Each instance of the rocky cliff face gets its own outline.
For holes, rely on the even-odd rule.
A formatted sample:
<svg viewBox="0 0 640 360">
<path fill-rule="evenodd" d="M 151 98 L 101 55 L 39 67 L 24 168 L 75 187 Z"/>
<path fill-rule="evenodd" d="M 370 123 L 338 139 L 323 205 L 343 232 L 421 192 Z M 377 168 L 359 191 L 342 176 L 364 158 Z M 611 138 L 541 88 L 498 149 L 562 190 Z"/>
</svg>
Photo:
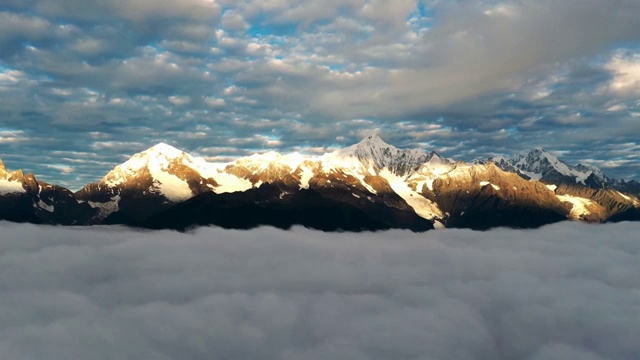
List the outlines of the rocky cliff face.
<svg viewBox="0 0 640 360">
<path fill-rule="evenodd" d="M 555 193 L 562 199 L 570 203 L 577 204 L 576 209 L 570 216 L 575 219 L 596 222 L 602 222 L 614 218 L 617 214 L 633 212 L 634 209 L 640 206 L 640 201 L 635 197 L 630 195 L 626 195 L 616 190 L 610 189 L 594 189 L 586 186 L 582 186 L 575 184 L 566 183 L 560 185 L 555 189 Z"/>
<path fill-rule="evenodd" d="M 497 226 L 526 227 L 535 227 L 554 222 L 565 220 L 571 208 L 560 201 L 553 192 L 540 182 L 526 180 L 515 174 L 504 172 L 493 164 L 477 165 L 458 164 L 452 171 L 434 180 L 431 189 L 423 187 L 422 194 L 437 204 L 445 214 L 445 226 L 450 227 L 467 227 L 477 229 L 486 229 Z"/>
<path fill-rule="evenodd" d="M 569 219 L 593 222 L 628 220 L 640 219 L 640 215 L 637 210 L 639 203 L 636 196 L 640 193 L 640 186 L 636 186 L 637 182 L 612 179 L 606 176 L 602 170 L 593 166 L 587 166 L 580 164 L 572 166 L 560 160 L 542 149 L 538 148 L 525 153 L 516 154 L 512 159 L 499 158 L 490 158 L 487 162 L 492 163 L 506 171 L 515 173 L 526 179 L 538 180 L 546 185 L 553 191 L 560 201 L 570 206 L 570 210 L 567 215 Z"/>
</svg>

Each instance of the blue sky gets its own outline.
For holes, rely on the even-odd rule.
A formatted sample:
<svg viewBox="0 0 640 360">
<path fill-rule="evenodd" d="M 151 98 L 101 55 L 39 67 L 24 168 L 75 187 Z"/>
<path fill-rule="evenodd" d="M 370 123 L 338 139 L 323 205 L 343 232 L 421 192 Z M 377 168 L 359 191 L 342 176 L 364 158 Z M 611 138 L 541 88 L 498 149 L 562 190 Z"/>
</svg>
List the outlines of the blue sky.
<svg viewBox="0 0 640 360">
<path fill-rule="evenodd" d="M 613 177 L 640 178 L 640 6 L 638 1 L 585 0 L 581 1 L 535 0 L 504 1 L 326 0 L 215 1 L 211 0 L 98 0 L 91 2 L 79 0 L 4 0 L 0 5 L 0 157 L 9 168 L 33 171 L 39 178 L 76 189 L 99 178 L 130 155 L 162 141 L 213 161 L 222 161 L 264 150 L 318 152 L 351 144 L 372 133 L 379 133 L 386 141 L 400 147 L 419 147 L 462 160 L 513 153 L 540 145 L 569 162 L 596 165 Z"/>
</svg>

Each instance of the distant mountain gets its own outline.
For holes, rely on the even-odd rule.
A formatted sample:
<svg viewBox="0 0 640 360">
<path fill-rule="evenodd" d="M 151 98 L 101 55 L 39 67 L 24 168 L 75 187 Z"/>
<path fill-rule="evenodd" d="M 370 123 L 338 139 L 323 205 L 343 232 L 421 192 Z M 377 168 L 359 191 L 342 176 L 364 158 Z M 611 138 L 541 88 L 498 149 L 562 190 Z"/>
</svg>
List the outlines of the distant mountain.
<svg viewBox="0 0 640 360">
<path fill-rule="evenodd" d="M 569 214 L 569 218 L 590 221 L 621 220 L 631 220 L 636 218 L 638 204 L 636 196 L 640 195 L 640 183 L 633 181 L 616 180 L 606 176 L 602 170 L 596 167 L 580 164 L 573 166 L 568 164 L 541 148 L 535 148 L 527 152 L 518 153 L 511 158 L 497 157 L 490 158 L 484 161 L 476 161 L 476 163 L 493 163 L 504 171 L 515 173 L 526 179 L 542 182 L 563 201 L 572 204 L 572 209 Z"/>
<path fill-rule="evenodd" d="M 639 182 L 635 180 L 626 181 L 622 179 L 620 180 L 613 180 L 612 182 L 612 186 L 622 192 L 628 193 L 636 196 L 640 196 L 640 182 Z"/>
<path fill-rule="evenodd" d="M 369 136 L 357 144 L 318 156 L 269 152 L 240 158 L 227 164 L 212 164 L 165 144 L 159 144 L 130 158 L 107 173 L 99 182 L 90 184 L 74 194 L 65 189 L 38 182 L 32 177 L 6 171 L 4 165 L 0 166 L 0 219 L 67 224 L 125 224 L 150 228 L 186 229 L 200 224 L 244 229 L 264 225 L 286 228 L 297 225 L 328 231 L 350 231 L 400 228 L 418 231 L 447 227 L 486 229 L 498 226 L 535 227 L 567 219 L 594 222 L 629 220 L 640 220 L 640 200 L 632 194 L 637 183 L 611 180 L 599 169 L 583 165 L 571 166 L 540 148 L 509 158 L 493 158 L 472 163 L 458 162 L 421 149 L 398 149 L 376 136 Z M 56 192 L 55 201 L 39 194 Z"/>
<path fill-rule="evenodd" d="M 485 163 L 490 162 L 494 163 L 504 171 L 516 173 L 527 179 L 542 181 L 549 184 L 570 183 L 577 183 L 594 188 L 603 188 L 611 183 L 611 179 L 605 176 L 602 170 L 596 167 L 579 164 L 575 166 L 570 165 L 548 152 L 541 148 L 535 148 L 527 152 L 522 152 L 515 155 L 511 158 L 498 157 L 490 158 L 485 161 L 479 161 L 479 163 Z"/>
<path fill-rule="evenodd" d="M 27 222 L 41 224 L 59 224 L 64 225 L 85 224 L 94 216 L 95 212 L 89 205 L 79 203 L 72 192 L 64 188 L 46 183 L 38 180 L 31 174 L 24 174 L 22 170 L 9 172 L 0 159 L 0 219 L 18 222 Z"/>
</svg>

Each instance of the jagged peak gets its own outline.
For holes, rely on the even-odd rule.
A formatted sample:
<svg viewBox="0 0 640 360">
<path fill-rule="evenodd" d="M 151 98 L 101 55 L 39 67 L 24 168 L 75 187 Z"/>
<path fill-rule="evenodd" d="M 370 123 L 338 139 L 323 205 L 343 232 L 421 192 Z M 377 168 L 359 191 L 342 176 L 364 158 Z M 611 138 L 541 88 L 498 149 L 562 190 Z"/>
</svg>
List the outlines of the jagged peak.
<svg viewBox="0 0 640 360">
<path fill-rule="evenodd" d="M 574 166 L 576 169 L 593 171 L 595 173 L 602 173 L 602 169 L 599 168 L 599 167 L 591 165 L 587 165 L 580 163 Z"/>
<path fill-rule="evenodd" d="M 512 159 L 513 165 L 520 164 L 526 162 L 547 160 L 552 165 L 560 164 L 565 165 L 561 167 L 569 167 L 569 165 L 560 159 L 555 155 L 547 151 L 541 147 L 535 147 L 528 151 L 521 152 L 516 154 Z"/>
<path fill-rule="evenodd" d="M 504 156 L 502 156 L 498 155 L 498 156 L 489 157 L 488 162 L 499 163 L 506 163 L 510 160 Z"/>
<path fill-rule="evenodd" d="M 586 180 L 591 176 L 597 178 L 597 180 L 605 183 L 609 181 L 601 169 L 591 166 L 580 164 L 573 166 L 560 159 L 555 155 L 545 150 L 541 147 L 535 147 L 531 150 L 518 153 L 508 160 L 508 163 L 502 163 L 503 170 L 512 171 L 509 167 L 511 166 L 520 173 L 524 174 L 533 179 L 538 180 L 547 176 L 555 172 L 568 177 L 573 178 L 580 183 L 586 184 Z M 495 163 L 500 163 L 494 160 Z"/>
<path fill-rule="evenodd" d="M 401 150 L 394 146 L 387 143 L 381 138 L 377 135 L 369 135 L 363 139 L 359 142 L 352 145 L 335 151 L 333 154 L 343 156 L 348 156 L 365 157 L 369 155 L 374 152 L 382 151 L 387 150 L 385 151 L 396 153 Z"/>
<path fill-rule="evenodd" d="M 429 159 L 426 161 L 429 163 L 443 163 L 443 164 L 447 163 L 447 164 L 457 162 L 452 159 L 444 157 L 435 151 L 433 151 L 429 153 Z"/>
<path fill-rule="evenodd" d="M 543 148 L 541 147 L 535 147 L 528 150 L 522 151 L 517 153 L 514 157 L 519 157 L 534 156 L 538 157 L 543 156 L 550 156 L 555 158 L 555 156 Z"/>
<path fill-rule="evenodd" d="M 536 159 L 540 159 L 546 158 L 550 160 L 558 160 L 557 157 L 547 151 L 541 147 L 535 147 L 528 150 L 521 151 L 516 153 L 510 157 L 509 156 L 497 155 L 486 158 L 478 159 L 474 159 L 471 163 L 482 164 L 490 163 L 503 164 L 516 165 L 517 163 L 521 163 L 527 159 L 531 160 Z"/>
<path fill-rule="evenodd" d="M 345 148 L 338 150 L 338 152 L 349 153 L 356 151 L 362 153 L 366 151 L 375 150 L 379 149 L 384 150 L 391 154 L 404 153 L 413 153 L 423 155 L 429 155 L 425 150 L 417 148 L 402 149 L 390 144 L 385 141 L 378 135 L 374 135 L 370 135 L 364 138 L 359 142 L 355 144 Z"/>
<path fill-rule="evenodd" d="M 7 170 L 4 163 L 0 159 L 0 179 L 7 179 L 15 181 L 22 181 L 25 177 L 23 170 L 20 169 L 12 171 Z M 35 180 L 35 178 L 32 173 L 28 173 L 29 176 Z"/>
<path fill-rule="evenodd" d="M 325 159 L 341 164 L 346 167 L 352 168 L 361 166 L 369 172 L 376 172 L 386 168 L 397 175 L 407 175 L 417 170 L 422 164 L 426 162 L 433 156 L 421 149 L 400 149 L 387 143 L 377 135 L 369 135 L 360 142 L 348 147 L 333 152 L 325 155 Z"/>
<path fill-rule="evenodd" d="M 375 134 L 374 135 L 370 135 L 361 140 L 360 142 L 355 145 L 370 147 L 395 148 L 395 147 L 385 142 L 379 135 Z"/>
</svg>

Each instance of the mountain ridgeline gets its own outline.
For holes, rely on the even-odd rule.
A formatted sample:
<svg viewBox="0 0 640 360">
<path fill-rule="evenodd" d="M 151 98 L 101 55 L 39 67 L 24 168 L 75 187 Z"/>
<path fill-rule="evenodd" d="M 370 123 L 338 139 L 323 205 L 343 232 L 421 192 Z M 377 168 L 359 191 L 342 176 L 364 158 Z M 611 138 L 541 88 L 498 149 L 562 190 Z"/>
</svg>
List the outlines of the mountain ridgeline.
<svg viewBox="0 0 640 360">
<path fill-rule="evenodd" d="M 394 228 L 424 231 L 436 228 L 457 227 L 483 230 L 499 226 L 529 228 L 566 220 L 596 222 L 640 220 L 640 182 L 610 179 L 599 168 L 582 165 L 571 166 L 539 147 L 511 158 L 497 157 L 467 163 L 444 158 L 437 153 L 414 149 L 399 149 L 386 143 L 377 136 L 370 136 L 355 145 L 319 156 L 270 152 L 244 157 L 225 164 L 213 164 L 162 143 L 135 155 L 106 174 L 99 182 L 88 184 L 76 193 L 38 180 L 32 175 L 17 171 L 9 172 L 0 160 L 0 220 L 49 224 L 78 225 L 119 224 L 148 228 L 184 230 L 198 226 L 211 225 L 237 229 L 247 229 L 265 225 L 287 229 L 297 225 L 327 231 L 381 230 Z"/>
</svg>

